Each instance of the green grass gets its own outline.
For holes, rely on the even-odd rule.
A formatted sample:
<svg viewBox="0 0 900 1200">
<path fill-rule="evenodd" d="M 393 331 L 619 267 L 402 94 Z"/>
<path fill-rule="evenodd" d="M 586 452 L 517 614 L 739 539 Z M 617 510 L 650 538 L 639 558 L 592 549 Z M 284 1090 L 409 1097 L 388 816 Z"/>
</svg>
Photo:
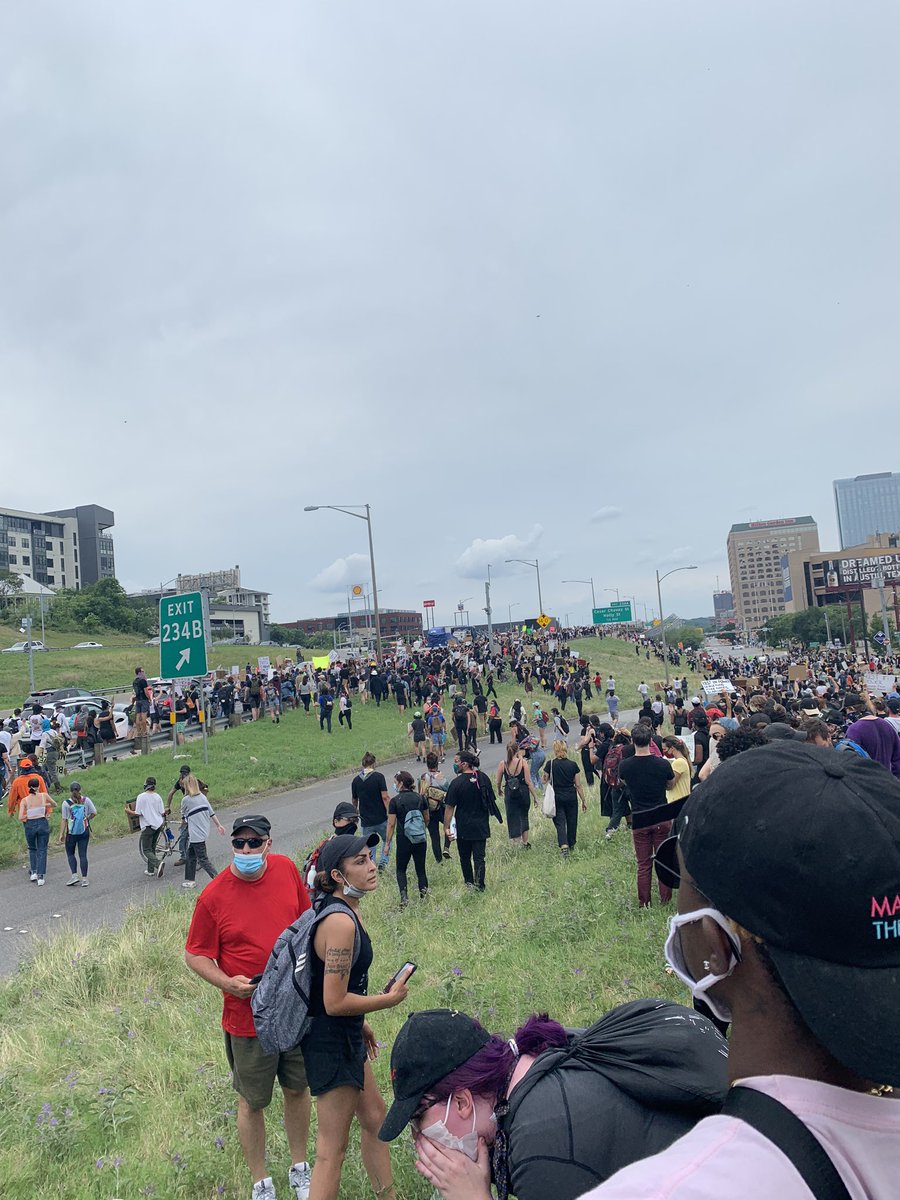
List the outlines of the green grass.
<svg viewBox="0 0 900 1200">
<path fill-rule="evenodd" d="M 248 797 L 295 786 L 358 767 L 363 752 L 369 748 L 381 760 L 402 756 L 411 749 L 406 729 L 409 712 L 401 716 L 392 698 L 378 709 L 373 702 L 353 706 L 354 729 L 349 733 L 339 725 L 335 714 L 332 736 L 319 732 L 318 719 L 299 710 L 285 713 L 279 726 L 264 720 L 215 734 L 209 741 L 209 765 L 204 765 L 199 738 L 178 749 L 186 757 L 175 762 L 170 749 L 160 749 L 149 755 L 123 759 L 76 773 L 84 789 L 96 805 L 99 813 L 92 827 L 94 836 L 102 840 L 129 832 L 122 805 L 141 792 L 146 775 L 153 774 L 166 792 L 176 777 L 180 763 L 187 760 L 210 786 L 210 796 L 216 805 L 238 804 Z M 643 677 L 652 685 L 659 677 L 659 664 L 635 655 L 631 645 L 611 639 L 585 639 L 572 644 L 605 677 L 612 668 L 623 708 L 638 705 L 637 685 Z M 17 821 L 1 820 L 0 825 L 0 868 L 22 861 L 25 853 L 23 834 Z M 498 688 L 504 718 L 515 695 L 525 699 L 523 690 L 508 681 Z M 584 709 L 605 715 L 605 702 L 596 696 Z M 537 686 L 534 695 L 549 707 L 549 699 Z M 85 656 L 106 653 L 84 651 Z M 93 679 L 84 686 L 98 686 Z"/>
<path fill-rule="evenodd" d="M 187 971 L 181 957 L 193 901 L 179 894 L 129 916 L 122 931 L 61 932 L 0 989 L 0 1196 L 41 1196 L 43 1200 L 109 1200 L 113 1197 L 245 1197 L 250 1189 L 235 1133 L 235 1098 L 228 1079 L 219 1026 L 222 996 Z M 372 1017 L 372 1024 L 385 1047 L 375 1069 L 384 1095 L 389 1097 L 388 1050 L 408 1011 L 449 1004 L 479 1017 L 488 1028 L 508 1035 L 531 1011 L 546 1011 L 568 1025 L 586 1025 L 616 1003 L 655 994 L 683 1000 L 686 993 L 663 971 L 664 910 L 637 910 L 632 849 L 627 832 L 606 844 L 595 802 L 580 827 L 578 848 L 568 865 L 559 860 L 552 825 L 538 815 L 533 819 L 534 850 L 515 851 L 497 824 L 488 849 L 488 891 L 482 896 L 464 891 L 457 862 L 428 866 L 432 895 L 400 913 L 395 879 L 389 873 L 363 907 L 376 952 L 370 979 L 374 990 L 408 957 L 420 963 L 406 1004 Z M 413 1169 L 409 1140 L 402 1136 L 392 1149 L 399 1200 L 427 1200 L 431 1192 Z M 282 1194 L 289 1159 L 276 1098 L 268 1118 L 270 1167 Z M 371 1196 L 361 1165 L 355 1132 L 343 1175 L 342 1200 Z"/>
</svg>

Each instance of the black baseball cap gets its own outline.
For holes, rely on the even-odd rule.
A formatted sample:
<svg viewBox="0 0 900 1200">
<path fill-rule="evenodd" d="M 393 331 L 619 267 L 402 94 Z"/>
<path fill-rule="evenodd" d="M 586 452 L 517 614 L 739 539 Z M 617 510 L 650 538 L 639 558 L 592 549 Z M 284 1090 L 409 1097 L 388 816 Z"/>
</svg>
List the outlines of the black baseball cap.
<svg viewBox="0 0 900 1200">
<path fill-rule="evenodd" d="M 340 834 L 328 840 L 320 849 L 317 864 L 317 869 L 329 876 L 334 869 L 338 868 L 342 861 L 357 854 L 364 848 L 370 849 L 379 844 L 380 838 L 377 833 L 372 833 L 367 836 L 359 836 L 348 834 Z"/>
<path fill-rule="evenodd" d="M 770 741 L 791 741 L 806 742 L 807 735 L 802 731 L 795 729 L 785 722 L 772 722 L 762 727 L 760 731 L 765 738 Z"/>
<path fill-rule="evenodd" d="M 357 810 L 351 802 L 343 801 L 338 803 L 334 810 L 332 820 L 357 819 L 359 815 Z"/>
<path fill-rule="evenodd" d="M 490 1039 L 490 1034 L 466 1014 L 451 1009 L 431 1009 L 410 1014 L 397 1036 L 391 1052 L 391 1079 L 395 1097 L 378 1135 L 380 1140 L 388 1142 L 399 1136 L 412 1118 L 430 1088 L 477 1053 Z"/>
<path fill-rule="evenodd" d="M 264 816 L 256 814 L 237 818 L 233 823 L 232 832 L 233 837 L 241 828 L 250 828 L 262 836 L 267 838 L 271 836 L 271 825 L 268 819 Z"/>
<path fill-rule="evenodd" d="M 763 941 L 789 996 L 810 1031 L 838 1061 L 864 1078 L 895 1085 L 900 1084 L 900 1037 L 884 1014 L 891 1014 L 900 994 L 900 782 L 877 762 L 790 740 L 730 758 L 693 792 L 682 813 L 679 839 L 683 860 L 700 891 L 721 911 Z"/>
</svg>

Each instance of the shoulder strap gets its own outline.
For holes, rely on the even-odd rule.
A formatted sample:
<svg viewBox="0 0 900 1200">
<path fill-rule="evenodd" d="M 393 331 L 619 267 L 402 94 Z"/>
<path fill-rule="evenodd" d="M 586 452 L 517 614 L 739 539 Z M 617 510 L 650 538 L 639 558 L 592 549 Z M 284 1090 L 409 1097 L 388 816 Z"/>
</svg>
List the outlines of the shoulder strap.
<svg viewBox="0 0 900 1200">
<path fill-rule="evenodd" d="M 754 1128 L 777 1147 L 791 1162 L 817 1200 L 851 1200 L 850 1193 L 825 1149 L 816 1137 L 792 1111 L 774 1098 L 755 1089 L 741 1086 L 734 1086 L 729 1090 L 721 1114 L 736 1117 Z"/>
</svg>

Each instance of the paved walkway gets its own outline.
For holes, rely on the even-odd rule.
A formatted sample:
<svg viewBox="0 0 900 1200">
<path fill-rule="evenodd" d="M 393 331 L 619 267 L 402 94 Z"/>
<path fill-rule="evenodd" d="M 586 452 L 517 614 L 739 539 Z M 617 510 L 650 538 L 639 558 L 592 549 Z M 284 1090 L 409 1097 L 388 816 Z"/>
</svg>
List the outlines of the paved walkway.
<svg viewBox="0 0 900 1200">
<path fill-rule="evenodd" d="M 80 930 L 120 926 L 128 908 L 152 902 L 161 892 L 182 887 L 183 869 L 168 866 L 162 881 L 144 875 L 136 834 L 94 844 L 89 850 L 89 888 L 64 886 L 70 876 L 64 855 L 53 851 L 48 863 L 47 884 L 40 889 L 28 881 L 27 856 L 23 844 L 22 866 L 0 871 L 0 976 L 12 972 L 33 947 L 36 939 L 51 936 L 55 927 L 70 919 Z M 302 787 L 265 796 L 255 796 L 220 812 L 227 831 L 238 809 L 265 813 L 272 822 L 274 850 L 290 854 L 309 846 L 321 830 L 327 830 L 336 803 L 350 798 L 351 771 Z M 232 855 L 229 841 L 212 830 L 208 847 L 214 865 L 223 867 Z M 482 768 L 493 777 L 503 747 L 491 746 L 485 737 L 479 743 Z M 378 765 L 391 787 L 392 775 L 398 770 L 421 771 L 413 756 Z M 638 710 L 628 710 L 621 715 L 623 725 L 632 723 Z M 576 741 L 577 721 L 570 719 L 570 745 Z M 208 879 L 204 873 L 198 879 L 198 891 Z M 52 839 L 51 847 L 61 848 Z"/>
</svg>

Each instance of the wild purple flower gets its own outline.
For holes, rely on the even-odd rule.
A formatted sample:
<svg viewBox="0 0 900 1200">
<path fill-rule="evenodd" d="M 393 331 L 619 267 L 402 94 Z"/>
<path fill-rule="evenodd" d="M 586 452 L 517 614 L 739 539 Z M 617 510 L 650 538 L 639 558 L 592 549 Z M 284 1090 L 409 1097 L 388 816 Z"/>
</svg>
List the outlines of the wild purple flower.
<svg viewBox="0 0 900 1200">
<path fill-rule="evenodd" d="M 180 1170 L 184 1168 L 185 1164 L 185 1161 L 181 1155 L 176 1152 L 171 1158 L 172 1163 Z"/>
<path fill-rule="evenodd" d="M 98 1091 L 97 1095 L 105 1095 L 112 1094 L 112 1089 L 107 1088 L 102 1086 Z"/>
<path fill-rule="evenodd" d="M 632 984 L 632 980 L 629 976 L 622 979 L 622 985 L 629 988 Z"/>
<path fill-rule="evenodd" d="M 65 1077 L 64 1082 L 66 1082 L 70 1089 L 73 1089 L 76 1085 L 78 1077 L 74 1071 L 70 1071 Z"/>
<path fill-rule="evenodd" d="M 95 1163 L 95 1167 L 99 1170 L 104 1167 L 104 1158 L 98 1158 Z"/>
<path fill-rule="evenodd" d="M 223 1150 L 225 1145 L 224 1139 L 220 1136 L 216 1137 L 214 1144 L 218 1150 Z"/>
<path fill-rule="evenodd" d="M 58 1118 L 52 1117 L 49 1122 L 50 1127 L 57 1127 L 59 1124 Z"/>
<path fill-rule="evenodd" d="M 217 1195 L 221 1196 L 225 1196 L 225 1187 L 222 1183 L 217 1186 Z"/>
<path fill-rule="evenodd" d="M 41 1112 L 47 1115 L 52 1113 L 52 1107 L 50 1103 L 45 1103 L 42 1105 Z"/>
<path fill-rule="evenodd" d="M 134 1030 L 130 1029 L 127 1032 L 127 1037 L 130 1039 L 134 1039 L 136 1035 Z"/>
<path fill-rule="evenodd" d="M 573 968 L 572 970 L 572 974 L 577 976 L 582 974 L 582 968 L 578 967 L 580 968 Z"/>
<path fill-rule="evenodd" d="M 451 969 L 452 974 L 457 977 L 462 976 L 463 973 L 461 967 L 456 966 Z"/>
</svg>

